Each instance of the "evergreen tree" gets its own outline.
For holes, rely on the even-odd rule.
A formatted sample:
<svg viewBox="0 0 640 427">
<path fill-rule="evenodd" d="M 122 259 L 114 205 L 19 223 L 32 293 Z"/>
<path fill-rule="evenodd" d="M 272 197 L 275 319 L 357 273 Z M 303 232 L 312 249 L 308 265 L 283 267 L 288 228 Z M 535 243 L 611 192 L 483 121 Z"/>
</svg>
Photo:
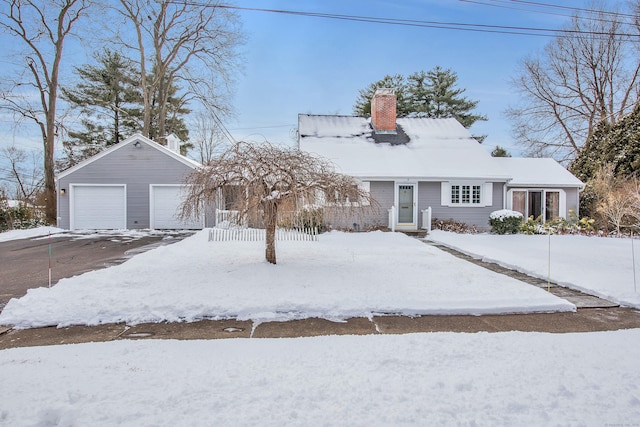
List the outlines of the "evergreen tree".
<svg viewBox="0 0 640 427">
<path fill-rule="evenodd" d="M 500 146 L 496 146 L 492 152 L 491 151 L 491 156 L 494 157 L 512 157 L 510 153 L 504 148 Z"/>
<path fill-rule="evenodd" d="M 353 109 L 353 113 L 358 116 L 370 117 L 371 113 L 371 100 L 376 90 L 380 88 L 390 88 L 394 89 L 397 98 L 396 111 L 397 117 L 406 117 L 411 111 L 410 102 L 406 95 L 406 79 L 401 75 L 397 74 L 392 76 L 386 75 L 382 80 L 372 83 L 364 89 L 359 90 L 359 94 Z"/>
<path fill-rule="evenodd" d="M 461 95 L 466 91 L 456 87 L 458 77 L 456 73 L 449 69 L 445 70 L 438 66 L 432 70 L 415 72 L 406 78 L 401 75 L 387 76 L 383 79 L 370 85 L 365 89 L 359 90 L 359 95 L 354 106 L 354 114 L 362 116 L 370 116 L 371 110 L 371 99 L 376 89 L 385 87 L 394 89 L 397 97 L 397 117 L 405 117 L 455 118 L 466 128 L 470 128 L 477 120 L 487 120 L 486 116 L 475 114 L 471 111 L 476 108 L 479 101 L 473 101 Z"/>
<path fill-rule="evenodd" d="M 188 130 L 186 125 L 182 116 L 191 112 L 186 106 L 187 102 L 185 96 L 179 94 L 179 88 L 173 81 L 169 81 L 169 77 L 165 75 L 165 80 L 162 85 L 157 85 L 156 90 L 152 93 L 151 104 L 151 125 L 149 131 L 149 138 L 163 145 L 167 143 L 164 139 L 167 135 L 174 134 L 182 141 L 188 140 Z M 166 104 L 164 108 L 160 108 L 160 100 L 161 96 L 159 94 L 161 90 L 166 91 Z M 164 122 L 165 135 L 159 135 L 161 127 L 159 123 L 162 118 Z M 165 116 L 161 118 L 163 112 Z M 154 78 L 151 75 L 149 79 Z"/>
<path fill-rule="evenodd" d="M 614 124 L 604 120 L 598 124 L 574 161 L 570 164 L 570 170 L 580 179 L 584 182 L 594 178 L 598 170 L 607 165 L 611 165 L 614 177 L 625 178 L 639 175 L 640 169 L 640 103 L 636 103 L 633 111 Z"/>
<path fill-rule="evenodd" d="M 108 146 L 116 144 L 140 129 L 141 109 L 139 105 L 141 98 L 137 88 L 139 79 L 131 61 L 117 53 L 108 50 L 96 57 L 97 65 L 85 65 L 74 70 L 82 80 L 75 88 L 62 88 L 63 98 L 69 102 L 73 108 L 80 109 L 82 129 L 68 131 L 69 139 L 62 141 L 67 158 L 65 166 L 70 166 L 85 158 L 95 154 Z"/>
<path fill-rule="evenodd" d="M 471 113 L 480 101 L 472 101 L 465 97 L 461 96 L 465 91 L 465 89 L 456 88 L 457 80 L 457 74 L 449 69 L 445 70 L 437 66 L 432 70 L 426 72 L 422 71 L 409 76 L 409 85 L 408 90 L 413 101 L 414 111 L 412 115 L 436 118 L 455 118 L 466 128 L 470 128 L 477 120 L 487 120 L 486 116 Z"/>
</svg>

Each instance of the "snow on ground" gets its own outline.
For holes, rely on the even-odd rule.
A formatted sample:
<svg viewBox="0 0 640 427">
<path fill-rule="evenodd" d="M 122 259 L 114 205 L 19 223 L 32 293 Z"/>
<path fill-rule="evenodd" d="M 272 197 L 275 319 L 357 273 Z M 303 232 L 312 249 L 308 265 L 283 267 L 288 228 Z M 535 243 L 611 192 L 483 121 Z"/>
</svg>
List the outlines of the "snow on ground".
<svg viewBox="0 0 640 427">
<path fill-rule="evenodd" d="M 339 336 L 290 339 L 239 339 L 204 341 L 128 341 L 0 350 L 0 424 L 10 426 L 174 426 L 178 425 L 201 426 L 318 426 L 323 425 L 380 426 L 418 425 L 427 426 L 542 426 L 547 425 L 580 426 L 636 426 L 640 417 L 640 329 L 602 333 L 552 334 L 514 332 L 467 334 L 444 333 L 374 336 Z"/>
<path fill-rule="evenodd" d="M 640 240 L 632 240 L 628 238 L 613 238 L 567 235 L 525 235 L 459 234 L 440 231 L 431 231 L 427 239 L 445 244 L 475 257 L 514 269 L 530 275 L 546 279 L 550 276 L 552 282 L 593 294 L 630 307 L 640 308 Z M 635 252 L 636 284 L 634 287 L 634 264 L 633 252 Z M 549 253 L 552 259 L 549 265 Z"/>
<path fill-rule="evenodd" d="M 401 234 L 380 232 L 351 234 L 336 232 L 321 235 L 318 242 L 278 241 L 278 266 L 264 262 L 264 242 L 209 242 L 206 229 L 180 242 L 137 255 L 121 265 L 61 280 L 52 288 L 31 289 L 23 298 L 10 300 L 0 315 L 0 323 L 25 328 L 49 325 L 94 324 L 118 322 L 134 323 L 167 321 L 189 321 L 204 318 L 234 318 L 258 321 L 319 317 L 330 319 L 371 316 L 376 313 L 390 313 L 410 315 L 431 314 L 477 314 L 576 310 L 575 306 L 542 290 L 461 260 L 429 245 Z"/>
<path fill-rule="evenodd" d="M 46 226 L 44 227 L 39 227 L 30 229 L 18 230 L 13 230 L 2 232 L 0 232 L 0 242 L 23 239 L 38 237 L 43 236 L 53 235 L 66 231 L 59 228 Z"/>
<path fill-rule="evenodd" d="M 44 239 L 51 237 L 70 237 L 73 239 L 87 239 L 106 236 L 116 239 L 136 240 L 148 236 L 164 236 L 169 239 L 174 235 L 191 231 L 175 230 L 151 230 L 147 229 L 139 230 L 80 230 L 70 231 L 55 227 L 45 226 L 29 229 L 15 230 L 0 232 L 0 242 L 23 239 L 41 238 Z"/>
</svg>

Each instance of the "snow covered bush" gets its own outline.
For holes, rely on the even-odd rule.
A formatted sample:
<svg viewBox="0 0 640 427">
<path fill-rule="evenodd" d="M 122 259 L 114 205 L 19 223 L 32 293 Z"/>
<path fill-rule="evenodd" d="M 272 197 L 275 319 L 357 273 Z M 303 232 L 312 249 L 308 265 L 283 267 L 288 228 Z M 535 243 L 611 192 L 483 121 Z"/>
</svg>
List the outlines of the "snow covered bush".
<svg viewBox="0 0 640 427">
<path fill-rule="evenodd" d="M 495 211 L 490 214 L 489 223 L 491 226 L 491 232 L 497 234 L 516 234 L 520 229 L 522 222 L 523 216 L 520 212 L 504 209 L 502 210 Z"/>
</svg>

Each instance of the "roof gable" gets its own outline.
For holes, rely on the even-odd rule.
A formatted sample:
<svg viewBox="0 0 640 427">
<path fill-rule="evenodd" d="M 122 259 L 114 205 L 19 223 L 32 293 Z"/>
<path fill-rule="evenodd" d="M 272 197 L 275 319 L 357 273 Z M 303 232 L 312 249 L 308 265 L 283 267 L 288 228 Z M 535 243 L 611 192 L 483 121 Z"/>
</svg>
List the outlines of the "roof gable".
<svg viewBox="0 0 640 427">
<path fill-rule="evenodd" d="M 58 174 L 56 179 L 61 179 L 67 176 L 120 149 L 138 143 L 145 144 L 150 147 L 159 151 L 192 169 L 195 169 L 202 166 L 197 162 L 179 154 L 145 137 L 140 134 L 136 134 L 121 142 L 108 148 L 93 156 L 84 160 L 77 164 L 65 170 Z"/>
</svg>

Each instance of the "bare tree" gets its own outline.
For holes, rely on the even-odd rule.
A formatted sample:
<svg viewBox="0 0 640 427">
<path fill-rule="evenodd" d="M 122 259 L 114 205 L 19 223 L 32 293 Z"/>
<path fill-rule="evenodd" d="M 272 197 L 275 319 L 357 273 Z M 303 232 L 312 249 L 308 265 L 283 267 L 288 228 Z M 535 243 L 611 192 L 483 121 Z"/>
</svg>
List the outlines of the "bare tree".
<svg viewBox="0 0 640 427">
<path fill-rule="evenodd" d="M 582 16 L 576 15 L 565 29 L 570 31 L 559 36 L 547 45 L 542 53 L 528 58 L 522 62 L 519 75 L 511 82 L 522 97 L 522 104 L 507 109 L 507 116 L 511 119 L 515 138 L 528 149 L 530 155 L 550 155 L 560 161 L 566 162 L 574 158 L 598 122 L 605 121 L 613 124 L 631 110 L 640 97 L 640 62 L 638 56 L 637 31 L 623 21 L 622 15 L 611 13 L 602 7 Z"/>
<path fill-rule="evenodd" d="M 199 113 L 196 117 L 196 126 L 194 130 L 191 134 L 190 141 L 198 155 L 198 160 L 203 164 L 209 163 L 229 147 L 232 143 L 226 136 L 216 120 L 210 114 L 204 113 Z"/>
<path fill-rule="evenodd" d="M 56 207 L 54 158 L 55 139 L 58 131 L 57 114 L 57 106 L 60 68 L 63 57 L 64 42 L 89 6 L 90 0 L 3 0 L 0 12 L 0 28 L 9 34 L 24 47 L 25 52 L 19 65 L 23 71 L 20 75 L 5 80 L 6 85 L 0 93 L 0 106 L 12 112 L 20 119 L 25 119 L 36 123 L 42 136 L 44 155 L 45 214 L 48 222 L 53 224 L 56 220 Z"/>
<path fill-rule="evenodd" d="M 8 167 L 4 174 L 9 185 L 7 187 L 13 190 L 9 193 L 17 200 L 23 201 L 31 205 L 35 206 L 37 202 L 36 198 L 43 188 L 43 177 L 38 156 L 34 153 L 29 154 L 24 150 L 14 146 L 3 148 L 0 152 L 0 158 L 3 158 L 8 165 Z"/>
<path fill-rule="evenodd" d="M 214 203 L 218 197 L 232 193 L 236 199 L 234 204 L 241 217 L 258 216 L 263 217 L 266 230 L 266 261 L 276 265 L 275 231 L 281 207 L 287 206 L 291 210 L 323 200 L 337 206 L 352 206 L 356 203 L 370 203 L 370 195 L 358 185 L 358 181 L 354 178 L 335 172 L 332 164 L 327 160 L 295 148 L 271 145 L 267 143 L 257 144 L 238 142 L 216 159 L 190 175 L 187 180 L 190 189 L 183 205 L 183 216 L 197 216 L 207 203 Z"/>
<path fill-rule="evenodd" d="M 119 0 L 123 9 L 119 11 L 133 27 L 135 31 L 135 40 L 127 40 L 123 33 L 121 37 L 124 46 L 136 53 L 141 78 L 140 87 L 143 99 L 143 135 L 149 136 L 152 123 L 152 102 L 155 95 L 158 112 L 158 134 L 161 143 L 166 135 L 165 127 L 167 102 L 170 95 L 170 88 L 180 80 L 186 82 L 194 97 L 222 111 L 227 108 L 224 102 L 220 102 L 221 92 L 232 80 L 230 72 L 235 63 L 236 56 L 234 50 L 242 40 L 238 18 L 231 9 L 219 7 L 212 1 L 195 3 L 184 0 L 175 1 L 161 0 L 153 2 L 142 0 Z"/>
</svg>

